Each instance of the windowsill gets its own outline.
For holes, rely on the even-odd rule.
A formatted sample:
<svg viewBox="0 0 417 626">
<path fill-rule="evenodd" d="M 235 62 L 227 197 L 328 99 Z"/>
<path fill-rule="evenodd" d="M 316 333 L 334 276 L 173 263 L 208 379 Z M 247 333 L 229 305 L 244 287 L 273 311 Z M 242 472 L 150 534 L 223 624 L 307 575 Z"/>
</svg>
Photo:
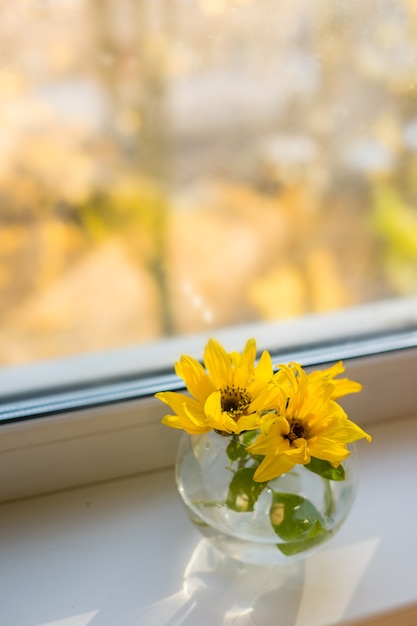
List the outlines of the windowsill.
<svg viewBox="0 0 417 626">
<path fill-rule="evenodd" d="M 373 443 L 359 445 L 360 478 L 357 498 L 350 516 L 338 535 L 320 550 L 303 561 L 275 568 L 244 566 L 222 557 L 212 550 L 188 521 L 175 487 L 172 469 L 9 503 L 1 505 L 2 543 L 2 588 L 1 623 L 23 626 L 115 626 L 221 625 L 232 624 L 258 626 L 270 623 L 278 614 L 280 623 L 298 626 L 320 626 L 351 623 L 405 626 L 417 623 L 417 592 L 415 573 L 417 499 L 413 496 L 417 474 L 417 417 L 372 425 Z"/>
</svg>

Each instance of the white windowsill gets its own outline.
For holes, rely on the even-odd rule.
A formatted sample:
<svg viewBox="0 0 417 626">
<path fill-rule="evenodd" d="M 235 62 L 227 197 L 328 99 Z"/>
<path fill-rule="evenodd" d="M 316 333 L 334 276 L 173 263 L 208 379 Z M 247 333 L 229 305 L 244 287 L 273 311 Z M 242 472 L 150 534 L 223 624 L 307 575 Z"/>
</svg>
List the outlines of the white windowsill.
<svg viewBox="0 0 417 626">
<path fill-rule="evenodd" d="M 213 553 L 187 519 L 174 485 L 172 468 L 179 432 L 160 426 L 165 407 L 153 398 L 4 425 L 0 428 L 0 509 L 3 601 L 0 605 L 0 624 L 15 626 L 186 626 L 263 626 L 277 619 L 286 626 L 321 626 L 352 623 L 385 626 L 414 626 L 417 621 L 417 589 L 414 572 L 417 541 L 414 531 L 417 507 L 414 491 L 417 475 L 417 384 L 417 349 L 408 349 L 346 361 L 348 376 L 363 383 L 363 393 L 342 399 L 348 414 L 375 437 L 371 446 L 360 445 L 361 475 L 359 492 L 352 514 L 338 535 L 318 553 L 293 566 L 268 569 L 238 565 Z"/>
<path fill-rule="evenodd" d="M 287 626 L 321 626 L 352 623 L 386 626 L 410 626 L 417 623 L 417 588 L 415 580 L 415 556 L 417 549 L 415 484 L 417 477 L 417 417 L 372 425 L 373 443 L 359 445 L 360 479 L 357 498 L 350 516 L 338 535 L 319 551 L 303 561 L 275 568 L 244 566 L 218 555 L 200 536 L 188 520 L 175 488 L 173 468 L 0 505 L 2 566 L 0 576 L 2 592 L 0 623 L 12 626 L 226 626 L 261 626 L 278 622 Z"/>
</svg>

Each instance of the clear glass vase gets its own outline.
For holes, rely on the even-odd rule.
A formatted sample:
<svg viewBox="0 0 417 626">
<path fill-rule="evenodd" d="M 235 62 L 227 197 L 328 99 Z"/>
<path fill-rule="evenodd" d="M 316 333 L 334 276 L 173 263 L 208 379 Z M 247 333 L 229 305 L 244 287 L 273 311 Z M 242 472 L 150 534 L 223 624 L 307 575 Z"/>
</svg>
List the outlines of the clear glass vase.
<svg viewBox="0 0 417 626">
<path fill-rule="evenodd" d="M 274 565 L 302 557 L 316 549 L 334 535 L 347 517 L 354 499 L 356 483 L 354 452 L 343 462 L 342 479 L 332 481 L 299 465 L 285 474 L 267 483 L 261 483 L 253 481 L 253 473 L 260 459 L 246 453 L 242 438 L 226 436 L 211 431 L 203 435 L 183 435 L 178 450 L 176 466 L 177 486 L 191 519 L 205 537 L 209 538 L 213 545 L 231 557 L 248 563 Z"/>
</svg>

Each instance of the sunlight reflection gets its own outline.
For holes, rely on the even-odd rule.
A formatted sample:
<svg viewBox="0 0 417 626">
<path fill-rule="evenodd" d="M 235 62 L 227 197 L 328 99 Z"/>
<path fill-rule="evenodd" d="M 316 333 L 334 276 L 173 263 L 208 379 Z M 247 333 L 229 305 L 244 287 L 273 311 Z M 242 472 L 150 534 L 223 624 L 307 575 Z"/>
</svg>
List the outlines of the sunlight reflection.
<svg viewBox="0 0 417 626">
<path fill-rule="evenodd" d="M 202 539 L 197 545 L 185 569 L 181 588 L 175 593 L 143 609 L 135 625 L 170 626 L 194 626 L 201 623 L 207 623 L 207 615 L 209 611 L 211 623 L 217 626 L 256 626 L 269 622 L 271 616 L 279 613 L 284 623 L 300 626 L 324 626 L 337 623 L 344 617 L 354 594 L 380 543 L 379 537 L 318 552 L 305 559 L 269 567 L 244 564 L 227 557 L 212 547 L 208 539 Z M 338 576 L 338 585 L 334 585 L 335 571 Z"/>
<path fill-rule="evenodd" d="M 376 551 L 380 542 L 380 538 L 373 538 L 368 540 L 316 553 L 311 559 L 306 562 L 305 578 L 299 610 L 295 626 L 323 626 L 338 623 L 344 615 L 360 582 Z M 336 571 L 339 584 L 334 584 Z"/>
<path fill-rule="evenodd" d="M 300 562 L 272 567 L 267 567 L 243 564 L 223 555 L 211 546 L 207 539 L 201 539 L 185 569 L 182 588 L 176 593 L 155 604 L 149 605 L 141 616 L 143 624 L 152 624 L 156 626 L 191 626 L 206 621 L 208 609 L 214 624 L 221 626 L 228 626 L 234 624 L 241 626 L 253 626 L 252 616 L 256 603 L 265 594 L 274 593 L 283 585 L 292 580 L 296 580 L 303 567 Z"/>
<path fill-rule="evenodd" d="M 96 610 L 85 613 L 74 615 L 56 620 L 44 622 L 36 626 L 88 626 L 88 625 L 98 613 L 100 611 Z"/>
<path fill-rule="evenodd" d="M 237 607 L 234 607 L 225 613 L 224 619 L 223 626 L 235 624 L 240 624 L 244 622 L 240 621 L 244 618 L 246 618 L 245 623 L 250 624 L 254 623 L 250 620 L 250 616 L 254 610 L 252 606 L 246 609 Z M 239 619 L 239 622 L 235 621 Z"/>
</svg>

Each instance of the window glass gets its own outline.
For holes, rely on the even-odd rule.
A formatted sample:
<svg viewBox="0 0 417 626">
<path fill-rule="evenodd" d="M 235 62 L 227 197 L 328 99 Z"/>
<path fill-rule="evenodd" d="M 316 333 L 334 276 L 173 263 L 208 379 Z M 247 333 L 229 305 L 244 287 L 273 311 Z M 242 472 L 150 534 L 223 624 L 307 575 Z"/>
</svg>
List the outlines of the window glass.
<svg viewBox="0 0 417 626">
<path fill-rule="evenodd" d="M 282 320 L 417 294 L 417 2 L 413 0 L 100 0 L 2 0 L 0 14 L 0 364 L 6 366 L 148 342 L 172 335 L 182 335 L 264 320 Z"/>
</svg>

